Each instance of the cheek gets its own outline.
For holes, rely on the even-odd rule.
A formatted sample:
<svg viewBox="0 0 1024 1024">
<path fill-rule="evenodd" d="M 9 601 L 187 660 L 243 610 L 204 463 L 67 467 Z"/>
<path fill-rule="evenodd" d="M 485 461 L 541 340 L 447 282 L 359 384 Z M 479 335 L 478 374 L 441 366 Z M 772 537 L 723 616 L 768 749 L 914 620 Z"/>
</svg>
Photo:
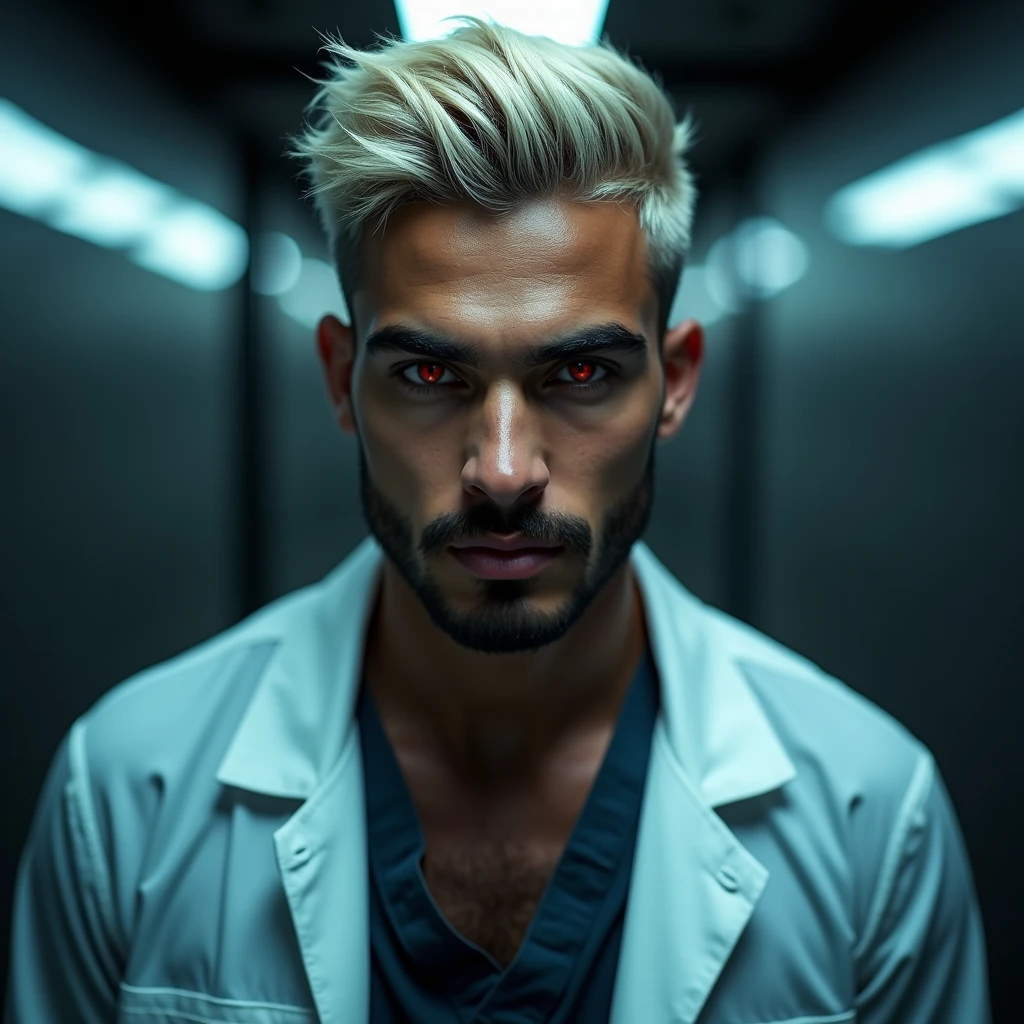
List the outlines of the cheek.
<svg viewBox="0 0 1024 1024">
<path fill-rule="evenodd" d="M 568 490 L 580 493 L 588 492 L 601 503 L 615 500 L 634 485 L 645 468 L 656 426 L 652 411 L 646 407 L 638 407 L 636 411 L 604 421 L 590 430 L 567 437 L 553 447 L 549 464 L 553 483 L 563 484 Z"/>
<path fill-rule="evenodd" d="M 646 466 L 653 432 L 649 422 L 646 418 L 642 423 L 636 425 L 630 430 L 623 430 L 608 439 L 604 452 L 603 476 L 609 491 L 614 497 L 620 495 L 622 491 L 633 487 Z"/>
<path fill-rule="evenodd" d="M 447 447 L 442 435 L 418 432 L 390 415 L 377 413 L 364 417 L 362 440 L 365 458 L 372 476 L 378 487 L 404 506 L 415 507 L 429 500 L 430 493 L 439 489 L 452 475 L 452 449 Z"/>
<path fill-rule="evenodd" d="M 441 466 L 441 450 L 447 439 L 446 425 L 453 422 L 451 417 L 445 415 L 443 404 L 418 403 L 402 400 L 398 393 L 399 385 L 371 371 L 361 378 L 355 399 L 359 413 L 362 439 L 368 455 L 381 465 L 398 463 L 415 467 L 429 464 L 435 473 Z"/>
</svg>

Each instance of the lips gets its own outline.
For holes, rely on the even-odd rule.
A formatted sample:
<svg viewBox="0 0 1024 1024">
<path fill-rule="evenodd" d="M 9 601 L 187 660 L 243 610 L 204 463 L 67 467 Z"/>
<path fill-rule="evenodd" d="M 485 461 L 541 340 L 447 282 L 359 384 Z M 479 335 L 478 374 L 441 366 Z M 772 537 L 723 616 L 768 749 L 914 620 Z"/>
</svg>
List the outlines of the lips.
<svg viewBox="0 0 1024 1024">
<path fill-rule="evenodd" d="M 453 545 L 456 549 L 465 550 L 487 550 L 502 553 L 527 550 L 534 552 L 544 552 L 557 551 L 561 545 L 548 545 L 520 535 L 512 535 L 508 537 L 501 537 L 494 534 Z"/>
<path fill-rule="evenodd" d="M 523 579 L 531 577 L 543 571 L 559 554 L 562 548 L 530 548 L 522 547 L 508 551 L 498 550 L 492 547 L 476 546 L 458 547 L 452 546 L 452 553 L 459 563 L 475 575 L 483 578 L 500 579 Z"/>
</svg>

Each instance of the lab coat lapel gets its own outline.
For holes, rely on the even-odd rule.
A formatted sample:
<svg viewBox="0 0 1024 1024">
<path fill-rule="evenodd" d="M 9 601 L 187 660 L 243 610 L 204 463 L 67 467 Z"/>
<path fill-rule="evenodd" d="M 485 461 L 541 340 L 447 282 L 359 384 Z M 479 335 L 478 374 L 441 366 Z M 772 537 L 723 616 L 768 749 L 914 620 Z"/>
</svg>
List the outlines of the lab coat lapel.
<svg viewBox="0 0 1024 1024">
<path fill-rule="evenodd" d="M 713 611 L 686 590 L 644 543 L 635 544 L 631 559 L 643 600 L 647 632 L 660 682 L 661 709 L 655 726 L 639 823 L 610 1024 L 693 1024 L 743 932 L 768 881 L 769 871 L 743 847 L 713 807 L 763 794 L 794 778 L 796 771 L 746 682 L 732 637 Z"/>
<path fill-rule="evenodd" d="M 363 778 L 357 723 L 353 723 L 341 757 L 320 788 L 274 835 L 278 864 L 307 974 L 321 1024 L 353 1024 L 368 1021 L 370 957 L 368 883 Z"/>
<path fill-rule="evenodd" d="M 278 869 L 320 1024 L 362 1024 L 369 1018 L 369 901 L 363 774 L 358 725 L 354 713 L 361 677 L 366 634 L 379 583 L 382 552 L 372 537 L 365 540 L 320 583 L 258 613 L 244 629 L 250 641 L 272 641 L 280 645 L 217 772 L 220 782 L 275 796 L 304 799 L 303 804 L 273 833 Z"/>
<path fill-rule="evenodd" d="M 724 823 L 708 808 L 673 758 L 664 729 L 660 724 L 654 735 L 640 820 L 610 1024 L 693 1024 L 733 948 L 742 933 L 767 882 L 768 871 L 739 843 Z"/>
</svg>

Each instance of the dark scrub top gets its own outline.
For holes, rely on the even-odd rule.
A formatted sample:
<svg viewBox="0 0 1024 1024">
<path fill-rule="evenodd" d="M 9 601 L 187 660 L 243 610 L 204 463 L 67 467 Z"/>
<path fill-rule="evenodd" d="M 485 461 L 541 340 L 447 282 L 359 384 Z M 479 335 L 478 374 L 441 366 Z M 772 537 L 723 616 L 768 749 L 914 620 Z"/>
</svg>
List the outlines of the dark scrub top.
<svg viewBox="0 0 1024 1024">
<path fill-rule="evenodd" d="M 446 920 L 427 889 L 421 869 L 425 843 L 415 807 L 367 687 L 362 685 L 357 708 L 364 768 L 370 883 L 370 926 L 371 952 L 370 1024 L 608 1024 L 638 821 L 659 697 L 656 670 L 648 648 L 631 682 L 600 770 L 514 960 L 504 970 L 485 950 L 462 937 Z"/>
</svg>

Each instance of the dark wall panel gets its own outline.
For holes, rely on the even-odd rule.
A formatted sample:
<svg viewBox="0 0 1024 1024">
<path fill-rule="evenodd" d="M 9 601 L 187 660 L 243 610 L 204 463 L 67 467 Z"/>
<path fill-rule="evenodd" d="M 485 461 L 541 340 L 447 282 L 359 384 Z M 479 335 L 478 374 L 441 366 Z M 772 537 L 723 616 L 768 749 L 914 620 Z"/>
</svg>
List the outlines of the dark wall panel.
<svg viewBox="0 0 1024 1024">
<path fill-rule="evenodd" d="M 969 19 L 935 20 L 909 44 L 891 47 L 772 145 L 758 177 L 762 207 L 802 237 L 810 251 L 807 277 L 764 306 L 762 324 L 765 353 L 764 498 L 757 577 L 757 625 L 806 654 L 892 712 L 933 750 L 950 788 L 972 857 L 989 939 L 997 1019 L 1022 1020 L 1024 1002 L 1011 977 L 1010 951 L 1019 948 L 1019 896 L 1007 897 L 1004 879 L 1014 872 L 1024 818 L 1018 796 L 1024 777 L 1015 733 L 1023 702 L 1016 685 L 1024 652 L 1020 579 L 1024 573 L 1024 459 L 1024 355 L 1019 264 L 1024 245 L 1024 212 L 979 224 L 902 251 L 846 246 L 825 232 L 821 210 L 835 190 L 918 149 L 980 127 L 1024 107 L 1019 41 L 1024 38 L 1024 7 L 979 3 Z"/>
<path fill-rule="evenodd" d="M 0 846 L 0 982 L 7 977 L 10 903 L 15 870 L 45 770 L 62 735 L 76 718 L 118 681 L 213 634 L 235 620 L 232 361 L 241 306 L 239 288 L 203 293 L 138 267 L 123 256 L 0 209 L 0 577 L 0 674 L 4 714 L 0 715 L 0 773 L 4 780 L 4 832 Z M 91 24 L 43 4 L 17 5 L 5 15 L 0 41 L 0 93 L 38 119 L 98 153 L 113 156 L 239 220 L 238 172 L 222 133 L 153 77 L 146 63 L 101 34 Z"/>
<path fill-rule="evenodd" d="M 717 607 L 728 607 L 732 600 L 725 566 L 730 544 L 731 484 L 736 465 L 733 444 L 733 425 L 738 321 L 726 316 L 706 324 L 703 363 L 697 393 L 687 418 L 674 438 L 657 443 L 655 500 L 645 541 L 669 569 L 698 597 Z M 708 248 L 735 225 L 738 197 L 728 181 L 713 187 L 701 185 L 695 219 L 690 263 L 695 267 L 703 264 Z M 684 300 L 676 302 L 672 323 L 691 317 L 700 321 L 708 302 L 690 308 Z M 713 125 L 701 125 L 701 131 L 713 132 Z"/>
<path fill-rule="evenodd" d="M 364 538 L 367 532 L 359 507 L 356 439 L 343 433 L 335 422 L 317 350 L 315 324 L 298 322 L 284 314 L 274 296 L 257 297 L 259 341 L 264 367 L 265 448 L 263 461 L 267 515 L 265 562 L 268 600 L 321 578 Z M 274 174 L 260 190 L 260 220 L 263 230 L 285 232 L 297 242 L 305 258 L 328 261 L 327 244 L 309 204 L 302 201 L 300 185 L 285 187 Z M 310 306 L 312 319 L 329 312 L 342 317 L 342 303 L 326 300 L 321 307 Z"/>
</svg>

